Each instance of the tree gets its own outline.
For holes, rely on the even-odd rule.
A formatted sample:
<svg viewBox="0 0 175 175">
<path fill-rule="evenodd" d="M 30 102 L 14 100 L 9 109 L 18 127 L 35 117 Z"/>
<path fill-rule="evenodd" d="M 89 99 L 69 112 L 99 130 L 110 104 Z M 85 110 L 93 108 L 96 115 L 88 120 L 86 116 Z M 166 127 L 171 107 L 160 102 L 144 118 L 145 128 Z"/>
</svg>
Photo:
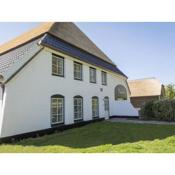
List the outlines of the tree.
<svg viewBox="0 0 175 175">
<path fill-rule="evenodd" d="M 165 88 L 165 96 L 169 99 L 175 99 L 175 84 L 168 84 Z"/>
</svg>

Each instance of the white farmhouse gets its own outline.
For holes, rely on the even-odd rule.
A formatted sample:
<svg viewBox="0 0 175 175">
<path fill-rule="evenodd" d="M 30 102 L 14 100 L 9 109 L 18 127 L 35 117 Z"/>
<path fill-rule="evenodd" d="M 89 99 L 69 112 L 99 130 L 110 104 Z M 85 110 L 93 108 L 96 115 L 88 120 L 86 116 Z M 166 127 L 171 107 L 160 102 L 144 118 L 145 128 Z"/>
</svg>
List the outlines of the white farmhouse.
<svg viewBox="0 0 175 175">
<path fill-rule="evenodd" d="M 130 103 L 130 93 L 127 82 L 127 78 L 109 58 L 73 23 L 55 22 L 57 23 L 44 23 L 38 27 L 0 46 L 0 81 L 1 85 L 0 92 L 0 138 L 5 138 L 13 136 L 17 136 L 23 134 L 42 131 L 80 123 L 99 120 L 104 118 L 107 119 L 111 116 L 138 116 L 137 112 Z"/>
</svg>

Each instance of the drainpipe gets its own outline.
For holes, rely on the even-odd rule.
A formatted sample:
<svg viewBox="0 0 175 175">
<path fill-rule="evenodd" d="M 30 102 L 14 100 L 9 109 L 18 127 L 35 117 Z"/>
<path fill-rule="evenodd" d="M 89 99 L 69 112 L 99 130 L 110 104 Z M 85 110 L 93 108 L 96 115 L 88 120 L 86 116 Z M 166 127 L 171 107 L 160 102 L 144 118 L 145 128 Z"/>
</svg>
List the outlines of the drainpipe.
<svg viewBox="0 0 175 175">
<path fill-rule="evenodd" d="M 3 82 L 3 78 L 2 80 L 3 76 L 1 74 L 0 77 L 0 82 L 1 94 L 0 94 L 2 99 L 0 101 L 1 101 L 0 106 L 0 110 L 1 108 L 0 113 L 0 128 L 1 126 L 0 131 L 0 136 L 1 138 L 1 134 L 2 130 L 1 132 L 2 128 L 2 119 L 3 121 L 2 114 L 2 109 L 4 97 L 5 86 Z M 1 140 L 0 138 L 0 142 L 1 144 Z"/>
<path fill-rule="evenodd" d="M 2 102 L 3 100 L 5 88 L 5 84 L 3 83 L 4 79 L 3 75 L 1 73 L 0 76 L 0 86 L 2 89 Z"/>
<path fill-rule="evenodd" d="M 3 84 L 1 84 L 2 92 L 2 101 L 3 101 L 5 89 L 5 85 Z"/>
</svg>

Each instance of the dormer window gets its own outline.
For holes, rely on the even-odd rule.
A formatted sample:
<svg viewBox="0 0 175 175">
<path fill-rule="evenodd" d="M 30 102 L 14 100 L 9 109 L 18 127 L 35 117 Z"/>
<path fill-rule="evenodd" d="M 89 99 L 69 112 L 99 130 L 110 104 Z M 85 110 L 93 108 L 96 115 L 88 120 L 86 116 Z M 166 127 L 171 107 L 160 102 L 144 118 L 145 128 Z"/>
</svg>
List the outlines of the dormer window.
<svg viewBox="0 0 175 175">
<path fill-rule="evenodd" d="M 53 54 L 52 55 L 52 75 L 60 76 L 64 77 L 64 58 L 60 56 Z"/>
</svg>

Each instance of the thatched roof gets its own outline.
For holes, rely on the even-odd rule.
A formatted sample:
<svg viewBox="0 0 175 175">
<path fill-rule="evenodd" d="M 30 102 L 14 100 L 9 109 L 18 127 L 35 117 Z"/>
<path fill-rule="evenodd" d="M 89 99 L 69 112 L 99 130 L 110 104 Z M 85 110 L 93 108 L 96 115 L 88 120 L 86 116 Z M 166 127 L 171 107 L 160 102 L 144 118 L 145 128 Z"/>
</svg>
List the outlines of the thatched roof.
<svg viewBox="0 0 175 175">
<path fill-rule="evenodd" d="M 94 44 L 75 24 L 74 24 L 70 22 L 46 22 L 35 28 L 29 31 L 10 41 L 0 46 L 0 55 L 1 55 L 19 46 L 23 45 L 23 44 L 32 40 L 46 33 L 48 33 L 54 35 L 54 36 L 67 42 L 87 52 L 100 58 L 105 61 L 109 62 L 111 64 L 115 64 Z"/>
<path fill-rule="evenodd" d="M 145 79 L 133 80 L 129 80 L 128 83 L 131 93 L 131 97 L 138 97 L 153 96 L 157 96 L 161 95 L 162 89 L 162 85 L 159 80 L 158 80 L 155 78 L 147 78 Z"/>
</svg>

